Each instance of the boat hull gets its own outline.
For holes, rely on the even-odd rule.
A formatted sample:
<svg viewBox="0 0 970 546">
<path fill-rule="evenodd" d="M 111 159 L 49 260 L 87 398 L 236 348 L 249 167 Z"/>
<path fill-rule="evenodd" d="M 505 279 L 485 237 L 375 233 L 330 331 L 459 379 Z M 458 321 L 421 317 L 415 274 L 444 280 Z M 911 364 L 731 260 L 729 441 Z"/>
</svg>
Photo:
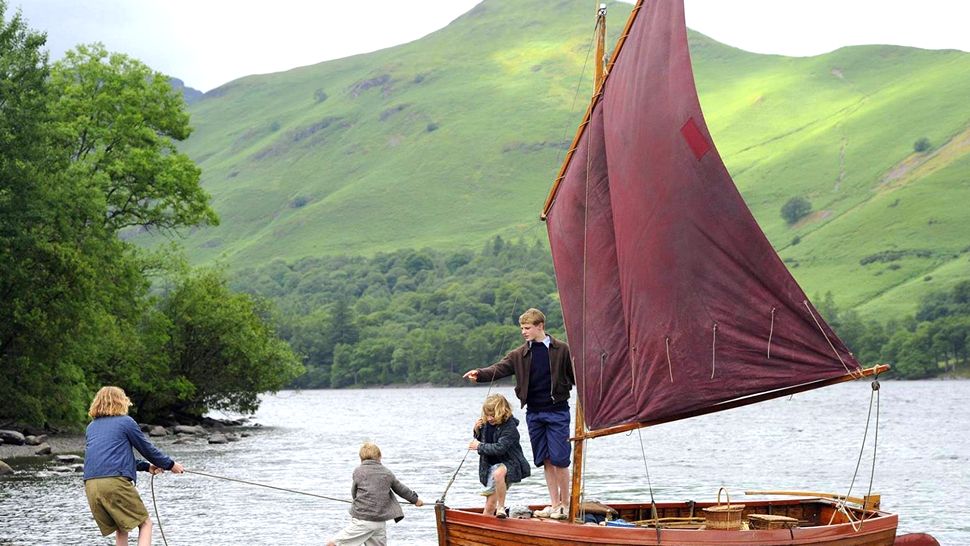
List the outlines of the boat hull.
<svg viewBox="0 0 970 546">
<path fill-rule="evenodd" d="M 790 529 L 773 529 L 729 531 L 698 528 L 677 528 L 619 527 L 577 524 L 545 519 L 500 519 L 482 514 L 480 509 L 451 509 L 441 504 L 436 505 L 436 515 L 439 546 L 511 546 L 515 545 L 548 546 L 634 545 L 653 544 L 672 546 L 735 545 L 765 546 L 788 545 L 890 546 L 894 543 L 898 519 L 896 515 L 870 511 L 861 526 L 836 518 L 832 525 L 824 524 L 835 513 L 834 504 L 821 499 L 784 501 L 746 502 L 745 516 L 755 513 L 802 513 L 812 515 L 811 524 Z M 698 510 L 704 506 L 700 503 L 692 507 L 685 503 L 668 503 L 658 505 L 661 517 L 674 513 Z M 622 514 L 649 514 L 650 505 L 611 505 Z"/>
</svg>

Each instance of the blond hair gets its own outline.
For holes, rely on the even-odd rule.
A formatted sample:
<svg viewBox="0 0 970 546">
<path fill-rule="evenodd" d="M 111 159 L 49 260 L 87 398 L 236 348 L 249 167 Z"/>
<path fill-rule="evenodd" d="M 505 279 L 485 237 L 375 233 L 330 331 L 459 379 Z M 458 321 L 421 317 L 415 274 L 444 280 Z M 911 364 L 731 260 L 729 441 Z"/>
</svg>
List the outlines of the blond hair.
<svg viewBox="0 0 970 546">
<path fill-rule="evenodd" d="M 545 323 L 545 315 L 539 310 L 534 308 L 530 308 L 523 313 L 519 318 L 519 324 L 522 325 L 528 324 L 537 325 Z"/>
<path fill-rule="evenodd" d="M 512 409 L 507 399 L 502 394 L 492 394 L 486 398 L 482 408 L 482 418 L 483 422 L 487 422 L 487 416 L 494 416 L 496 426 L 505 423 L 512 415 Z"/>
<path fill-rule="evenodd" d="M 361 461 L 370 460 L 380 460 L 382 455 L 379 447 L 375 444 L 371 442 L 364 442 L 359 451 L 359 456 Z"/>
<path fill-rule="evenodd" d="M 126 415 L 132 403 L 125 393 L 121 388 L 113 386 L 105 386 L 100 389 L 95 396 L 88 410 L 88 415 L 93 418 L 108 416 Z"/>
</svg>

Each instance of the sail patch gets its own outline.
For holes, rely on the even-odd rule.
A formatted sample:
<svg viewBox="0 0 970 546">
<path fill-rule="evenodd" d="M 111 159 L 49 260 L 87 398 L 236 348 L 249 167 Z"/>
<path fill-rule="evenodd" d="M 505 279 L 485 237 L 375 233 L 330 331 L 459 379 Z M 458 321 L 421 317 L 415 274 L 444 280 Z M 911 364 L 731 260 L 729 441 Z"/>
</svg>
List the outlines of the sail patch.
<svg viewBox="0 0 970 546">
<path fill-rule="evenodd" d="M 711 144 L 704 136 L 695 122 L 693 117 L 689 117 L 687 121 L 681 128 L 681 132 L 698 161 L 711 149 Z"/>
</svg>

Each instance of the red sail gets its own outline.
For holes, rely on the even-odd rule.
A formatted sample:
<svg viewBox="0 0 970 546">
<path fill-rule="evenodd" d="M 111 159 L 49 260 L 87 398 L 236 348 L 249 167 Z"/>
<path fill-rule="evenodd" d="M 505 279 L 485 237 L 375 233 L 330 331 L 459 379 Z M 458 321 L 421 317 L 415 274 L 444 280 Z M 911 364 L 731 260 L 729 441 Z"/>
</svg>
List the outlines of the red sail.
<svg viewBox="0 0 970 546">
<path fill-rule="evenodd" d="M 578 136 L 546 215 L 568 339 L 572 351 L 586 422 L 591 430 L 631 423 L 675 419 L 716 409 L 724 403 L 789 387 L 835 378 L 860 369 L 858 363 L 819 315 L 780 260 L 743 201 L 714 146 L 700 108 L 693 80 L 682 0 L 642 1 L 603 87 L 602 97 L 591 109 L 585 128 Z"/>
</svg>

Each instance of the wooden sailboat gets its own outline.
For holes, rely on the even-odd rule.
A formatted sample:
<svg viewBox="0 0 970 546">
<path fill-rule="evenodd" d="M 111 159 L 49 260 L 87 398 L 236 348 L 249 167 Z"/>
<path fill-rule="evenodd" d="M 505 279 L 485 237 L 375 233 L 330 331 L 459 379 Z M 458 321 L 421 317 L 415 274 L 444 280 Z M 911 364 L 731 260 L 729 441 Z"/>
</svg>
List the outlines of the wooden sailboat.
<svg viewBox="0 0 970 546">
<path fill-rule="evenodd" d="M 452 509 L 439 502 L 436 510 L 439 545 L 557 545 L 638 544 L 691 545 L 892 545 L 899 518 L 880 510 L 874 498 L 854 499 L 858 504 L 822 495 L 753 501 L 731 511 L 740 524 L 725 526 L 700 516 L 715 503 L 611 504 L 625 521 L 642 523 L 634 528 L 578 524 L 584 442 L 588 439 L 728 409 L 878 374 L 888 366 L 862 367 L 814 308 L 771 246 L 742 199 L 715 148 L 700 109 L 692 73 L 682 0 L 640 0 L 635 6 L 603 76 L 598 74 L 595 94 L 542 211 L 548 231 L 579 394 L 575 422 L 572 495 L 567 521 L 499 519 L 483 515 L 481 509 Z"/>
</svg>

